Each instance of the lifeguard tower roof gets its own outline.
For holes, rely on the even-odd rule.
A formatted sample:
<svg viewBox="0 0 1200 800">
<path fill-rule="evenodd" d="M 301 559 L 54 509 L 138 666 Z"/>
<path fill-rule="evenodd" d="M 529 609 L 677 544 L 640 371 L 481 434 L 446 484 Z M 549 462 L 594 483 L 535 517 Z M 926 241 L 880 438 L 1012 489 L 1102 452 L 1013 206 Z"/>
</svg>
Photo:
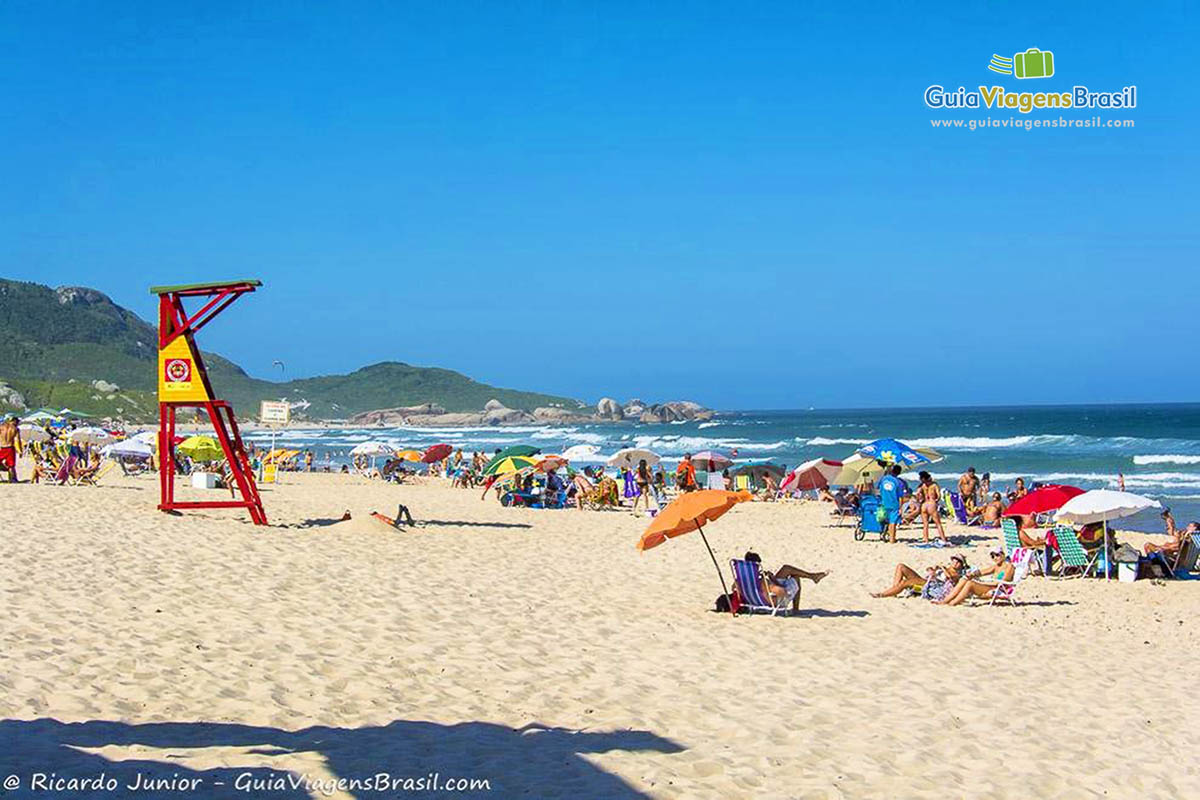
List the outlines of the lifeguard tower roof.
<svg viewBox="0 0 1200 800">
<path fill-rule="evenodd" d="M 251 290 L 262 285 L 262 281 L 255 279 L 236 280 L 164 286 L 153 286 L 149 288 L 150 293 L 160 296 L 166 294 L 175 293 L 185 295 L 198 295 L 211 294 L 225 289 L 238 288 L 244 290 Z"/>
</svg>

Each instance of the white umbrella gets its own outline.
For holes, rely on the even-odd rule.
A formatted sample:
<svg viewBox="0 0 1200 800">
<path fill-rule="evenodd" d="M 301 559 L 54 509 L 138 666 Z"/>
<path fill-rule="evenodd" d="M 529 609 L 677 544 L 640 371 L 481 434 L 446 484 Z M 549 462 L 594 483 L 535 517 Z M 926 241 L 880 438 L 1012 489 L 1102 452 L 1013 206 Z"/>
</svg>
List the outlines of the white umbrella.
<svg viewBox="0 0 1200 800">
<path fill-rule="evenodd" d="M 115 437 L 111 434 L 101 428 L 93 426 L 77 428 L 69 434 L 69 440 L 73 442 L 103 445 L 109 444 L 115 441 Z"/>
<path fill-rule="evenodd" d="M 23 442 L 43 442 L 48 441 L 51 437 L 44 429 L 38 426 L 29 424 L 23 424 L 18 426 L 20 436 Z"/>
<path fill-rule="evenodd" d="M 102 455 L 107 458 L 131 457 L 140 458 L 147 458 L 153 456 L 153 446 L 146 442 L 135 439 L 128 439 L 106 446 L 102 451 Z"/>
<path fill-rule="evenodd" d="M 826 488 L 842 469 L 843 462 L 831 459 L 819 458 L 804 463 L 796 467 L 783 482 L 780 488 L 785 492 Z"/>
<path fill-rule="evenodd" d="M 1109 537 L 1107 524 L 1109 520 L 1131 516 L 1147 509 L 1162 507 L 1159 502 L 1143 496 L 1127 492 L 1104 489 L 1098 489 L 1085 492 L 1070 499 L 1055 514 L 1055 520 L 1079 524 L 1103 523 L 1105 539 L 1104 551 L 1106 578 L 1111 579 L 1111 565 L 1109 557 Z"/>
<path fill-rule="evenodd" d="M 386 456 L 394 454 L 395 450 L 385 442 L 379 441 L 367 441 L 358 445 L 351 450 L 351 455 L 364 455 L 373 457 L 380 456 Z"/>
<path fill-rule="evenodd" d="M 648 465 L 652 466 L 658 463 L 661 459 L 659 455 L 649 450 L 637 448 L 626 448 L 616 452 L 608 459 L 607 464 L 614 467 L 634 468 L 642 459 L 646 460 Z"/>
<path fill-rule="evenodd" d="M 158 436 L 159 432 L 156 430 L 148 430 L 136 434 L 130 438 L 130 441 L 135 441 L 144 443 L 154 447 L 157 445 Z"/>
<path fill-rule="evenodd" d="M 588 444 L 581 444 L 568 447 L 561 455 L 566 459 L 572 461 L 587 461 L 596 459 L 600 451 L 599 446 Z"/>
</svg>

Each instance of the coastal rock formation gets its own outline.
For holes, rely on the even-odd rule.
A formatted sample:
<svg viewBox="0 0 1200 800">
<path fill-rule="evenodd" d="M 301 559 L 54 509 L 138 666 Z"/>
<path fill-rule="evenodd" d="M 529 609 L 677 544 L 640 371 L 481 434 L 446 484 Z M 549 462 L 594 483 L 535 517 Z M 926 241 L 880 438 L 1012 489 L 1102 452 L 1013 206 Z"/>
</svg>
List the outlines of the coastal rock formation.
<svg viewBox="0 0 1200 800">
<path fill-rule="evenodd" d="M 642 400 L 634 398 L 627 401 L 622 410 L 625 418 L 639 418 L 646 409 L 646 405 Z"/>
<path fill-rule="evenodd" d="M 538 422 L 546 422 L 558 424 L 579 423 L 591 421 L 591 418 L 586 415 L 562 408 L 554 407 L 538 407 L 533 412 L 534 419 Z"/>
<path fill-rule="evenodd" d="M 507 408 L 498 400 L 494 398 L 488 401 L 484 406 L 484 412 L 487 412 L 499 410 Z"/>
<path fill-rule="evenodd" d="M 366 426 L 375 425 L 386 425 L 407 424 L 403 421 L 408 417 L 415 416 L 425 417 L 446 414 L 446 410 L 441 406 L 429 403 L 412 406 L 373 410 L 354 415 L 348 418 L 347 423 Z"/>
<path fill-rule="evenodd" d="M 22 394 L 4 382 L 0 382 L 0 406 L 5 406 L 19 410 L 25 410 L 27 407 L 25 399 Z"/>
<path fill-rule="evenodd" d="M 643 411 L 639 418 L 641 422 L 651 424 L 659 424 L 684 421 L 695 421 L 711 419 L 713 412 L 691 401 L 672 401 L 667 403 L 651 405 Z"/>
<path fill-rule="evenodd" d="M 498 404 L 493 407 L 493 401 L 488 403 L 489 408 L 485 408 L 482 418 L 482 424 L 495 426 L 524 424 L 534 422 L 534 417 L 530 413 L 520 410 L 508 408 Z"/>
<path fill-rule="evenodd" d="M 92 380 L 92 387 L 102 394 L 113 394 L 119 391 L 120 387 L 117 385 L 101 379 Z"/>
<path fill-rule="evenodd" d="M 605 420 L 618 421 L 624 419 L 624 413 L 620 404 L 614 399 L 606 397 L 598 401 L 596 408 L 598 417 Z"/>
</svg>

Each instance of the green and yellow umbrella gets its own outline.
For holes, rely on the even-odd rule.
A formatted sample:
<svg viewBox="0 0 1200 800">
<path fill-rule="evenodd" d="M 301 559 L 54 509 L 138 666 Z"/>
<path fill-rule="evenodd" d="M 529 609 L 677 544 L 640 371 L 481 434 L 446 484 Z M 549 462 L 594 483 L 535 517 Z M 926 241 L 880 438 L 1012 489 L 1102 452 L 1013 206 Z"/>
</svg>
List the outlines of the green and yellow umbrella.
<svg viewBox="0 0 1200 800">
<path fill-rule="evenodd" d="M 536 466 L 538 459 L 528 456 L 509 455 L 495 459 L 488 465 L 483 474 L 500 476 L 514 473 L 527 468 Z"/>
<path fill-rule="evenodd" d="M 219 460 L 225 457 L 224 453 L 219 443 L 213 437 L 200 435 L 190 437 L 179 443 L 176 447 L 178 451 L 189 457 L 194 461 L 202 462 Z"/>
</svg>

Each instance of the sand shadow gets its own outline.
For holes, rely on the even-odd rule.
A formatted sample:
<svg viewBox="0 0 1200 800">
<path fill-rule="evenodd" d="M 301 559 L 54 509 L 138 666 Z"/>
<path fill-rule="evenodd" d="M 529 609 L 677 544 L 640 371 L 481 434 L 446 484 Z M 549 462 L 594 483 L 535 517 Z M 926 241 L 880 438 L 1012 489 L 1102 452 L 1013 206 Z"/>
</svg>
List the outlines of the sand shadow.
<svg viewBox="0 0 1200 800">
<path fill-rule="evenodd" d="M 482 527 L 508 529 L 528 529 L 534 527 L 529 523 L 513 523 L 478 521 L 450 520 L 422 520 L 418 519 L 416 522 L 418 527 Z"/>
<path fill-rule="evenodd" d="M 72 724 L 46 719 L 0 721 L 0 774 L 19 777 L 20 787 L 4 793 L 6 798 L 56 797 L 63 798 L 176 796 L 198 798 L 270 797 L 279 800 L 306 800 L 332 781 L 344 780 L 343 790 L 354 797 L 413 797 L 440 793 L 429 789 L 431 778 L 445 794 L 448 780 L 488 781 L 454 786 L 455 797 L 563 796 L 644 799 L 645 793 L 580 756 L 616 750 L 679 753 L 683 746 L 644 730 L 580 731 L 531 724 L 519 729 L 485 722 L 450 724 L 398 720 L 382 727 L 342 728 L 316 726 L 294 731 L 236 724 L 193 722 L 132 724 L 99 720 Z M 45 790 L 31 784 L 36 773 L 61 779 L 102 779 L 115 787 Z M 217 760 L 230 766 L 196 768 L 188 765 L 197 748 L 230 748 Z M 149 782 L 174 781 L 149 792 L 128 788 Z M 382 774 L 390 777 L 385 788 L 366 784 Z M 108 748 L 103 755 L 78 748 Z"/>
</svg>

